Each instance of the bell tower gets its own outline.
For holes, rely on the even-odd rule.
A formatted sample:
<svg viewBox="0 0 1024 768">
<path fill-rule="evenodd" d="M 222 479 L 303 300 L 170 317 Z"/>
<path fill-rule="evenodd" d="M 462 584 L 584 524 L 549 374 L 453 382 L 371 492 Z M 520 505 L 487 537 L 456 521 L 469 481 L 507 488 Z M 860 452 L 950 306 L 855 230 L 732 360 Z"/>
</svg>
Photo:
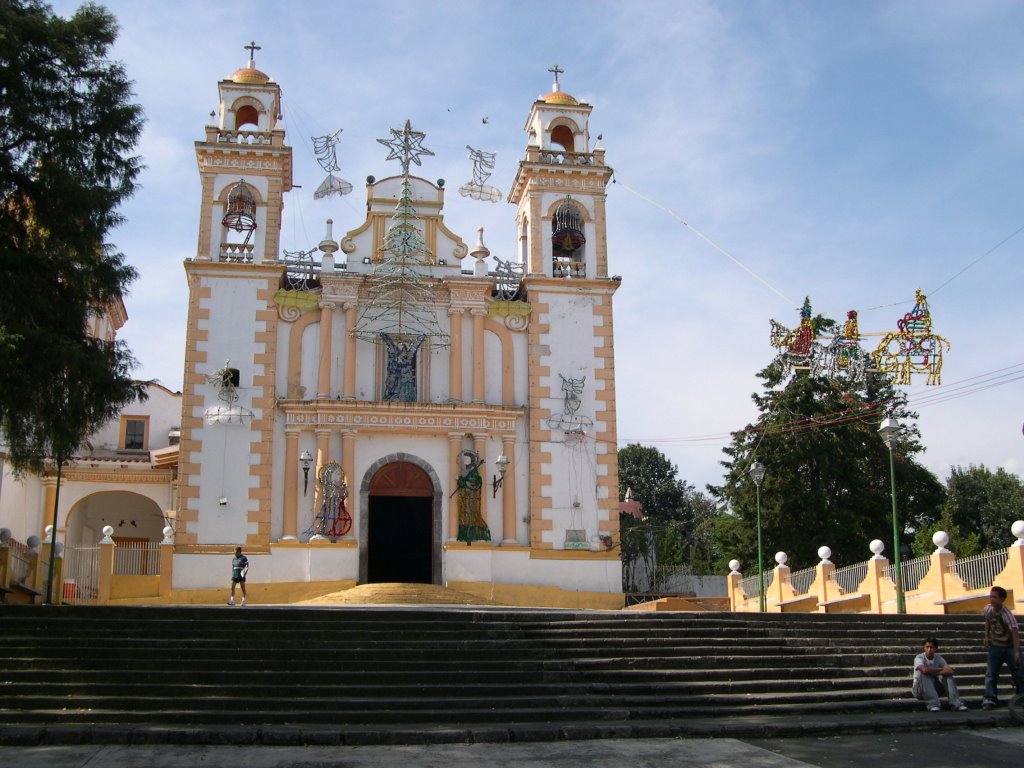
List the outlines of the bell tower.
<svg viewBox="0 0 1024 768">
<path fill-rule="evenodd" d="M 519 258 L 526 274 L 571 278 L 608 278 L 605 212 L 605 190 L 613 171 L 603 163 L 605 152 L 599 139 L 592 150 L 589 125 L 592 107 L 561 90 L 559 75 L 564 71 L 556 65 L 549 70 L 554 74 L 553 91 L 535 100 L 524 128 L 528 135 L 526 158 L 520 162 L 508 199 L 517 207 Z"/>
<path fill-rule="evenodd" d="M 251 42 L 246 48 L 250 53 L 247 65 L 218 83 L 219 113 L 211 112 L 211 124 L 206 126 L 204 140 L 195 143 L 202 188 L 201 214 L 197 252 L 197 260 L 237 263 L 258 263 L 277 260 L 284 193 L 292 189 L 292 149 L 284 144 L 285 132 L 279 125 L 281 118 L 281 90 L 269 76 L 255 67 L 254 54 L 260 47 Z"/>
<path fill-rule="evenodd" d="M 618 534 L 618 494 L 612 301 L 619 282 L 609 278 L 605 213 L 606 187 L 612 176 L 603 147 L 590 145 L 591 106 L 562 91 L 558 78 L 562 71 L 557 65 L 550 69 L 555 78 L 551 92 L 534 101 L 524 128 L 528 135 L 525 158 L 521 160 L 508 199 L 517 206 L 518 259 L 524 266 L 523 290 L 530 307 L 528 347 L 530 486 L 530 548 L 538 556 L 567 561 L 582 570 L 581 557 L 594 558 L 595 578 L 615 579 L 622 575 L 615 541 Z"/>
<path fill-rule="evenodd" d="M 292 154 L 281 125 L 281 88 L 255 66 L 254 57 L 260 46 L 250 43 L 248 64 L 218 83 L 219 112 L 213 111 L 203 139 L 194 143 L 201 182 L 199 234 L 196 255 L 184 263 L 189 286 L 179 468 L 179 499 L 176 552 L 232 552 L 234 546 L 244 545 L 251 554 L 269 546 L 273 487 L 271 456 L 274 448 L 275 382 L 278 313 L 273 298 L 281 283 L 284 264 L 279 255 L 283 195 L 292 189 Z"/>
</svg>

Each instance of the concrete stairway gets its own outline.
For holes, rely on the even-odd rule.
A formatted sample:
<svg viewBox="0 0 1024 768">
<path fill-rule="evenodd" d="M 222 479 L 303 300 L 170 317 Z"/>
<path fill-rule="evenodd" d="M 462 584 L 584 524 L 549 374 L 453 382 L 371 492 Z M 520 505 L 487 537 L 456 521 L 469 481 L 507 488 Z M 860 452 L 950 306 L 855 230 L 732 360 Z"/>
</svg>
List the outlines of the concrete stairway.
<svg viewBox="0 0 1024 768">
<path fill-rule="evenodd" d="M 976 710 L 982 694 L 984 666 L 979 620 L 974 617 L 904 617 L 704 613 L 583 612 L 496 608 L 242 607 L 98 607 L 0 606 L 0 743 L 54 743 L 63 741 L 217 743 L 405 743 L 426 740 L 480 741 L 675 734 L 724 729 L 743 722 L 790 724 L 818 716 L 835 723 L 858 722 L 857 714 L 911 716 L 930 728 L 921 705 L 909 697 L 910 665 L 926 634 L 938 634 L 944 655 L 956 666 L 962 695 Z M 994 723 L 995 714 L 942 713 L 947 725 Z"/>
</svg>

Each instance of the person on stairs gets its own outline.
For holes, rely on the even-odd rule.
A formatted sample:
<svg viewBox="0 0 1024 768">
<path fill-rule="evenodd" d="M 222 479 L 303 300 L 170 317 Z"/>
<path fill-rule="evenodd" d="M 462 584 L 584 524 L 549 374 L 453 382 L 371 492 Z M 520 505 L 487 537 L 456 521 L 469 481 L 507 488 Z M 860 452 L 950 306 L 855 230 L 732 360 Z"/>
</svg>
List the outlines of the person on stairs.
<svg viewBox="0 0 1024 768">
<path fill-rule="evenodd" d="M 947 696 L 950 710 L 959 711 L 967 711 L 967 707 L 961 700 L 953 677 L 954 670 L 938 652 L 938 640 L 932 636 L 924 640 L 923 652 L 917 655 L 914 661 L 912 692 L 914 697 L 925 702 L 928 711 L 936 712 L 942 710 L 940 696 Z"/>
<path fill-rule="evenodd" d="M 239 545 L 235 550 L 235 554 L 232 560 L 232 569 L 230 597 L 227 604 L 231 606 L 235 605 L 235 593 L 236 585 L 240 585 L 242 594 L 241 603 L 242 607 L 246 605 L 246 576 L 248 571 L 249 565 L 247 557 L 242 553 L 242 549 Z"/>
<path fill-rule="evenodd" d="M 1020 634 L 1017 620 L 1004 603 L 1007 598 L 1007 591 L 999 586 L 992 586 L 990 593 L 990 604 L 983 610 L 984 626 L 984 645 L 987 655 L 987 665 L 985 681 L 985 696 L 982 705 L 983 709 L 990 710 L 999 706 L 997 685 L 999 674 L 1004 664 L 1008 667 L 1017 695 L 1024 694 L 1024 667 L 1022 663 Z"/>
</svg>

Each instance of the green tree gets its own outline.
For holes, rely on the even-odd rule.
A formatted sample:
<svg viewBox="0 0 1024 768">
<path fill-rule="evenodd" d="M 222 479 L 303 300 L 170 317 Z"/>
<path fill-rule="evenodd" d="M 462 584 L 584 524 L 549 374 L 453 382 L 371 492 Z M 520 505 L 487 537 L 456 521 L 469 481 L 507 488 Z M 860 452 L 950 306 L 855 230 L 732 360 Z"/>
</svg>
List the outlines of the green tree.
<svg viewBox="0 0 1024 768">
<path fill-rule="evenodd" d="M 116 36 L 116 22 L 106 10 L 87 3 L 69 19 L 59 18 L 39 0 L 1 0 L 0 5 L 0 193 L 0 427 L 8 444 L 12 466 L 41 472 L 47 459 L 62 463 L 72 456 L 86 436 L 139 394 L 142 387 L 128 376 L 135 361 L 124 344 L 93 338 L 86 321 L 119 301 L 136 273 L 105 240 L 120 220 L 116 209 L 133 191 L 141 162 L 131 153 L 142 128 L 141 108 L 131 103 L 130 85 L 121 66 L 105 58 Z"/>
<path fill-rule="evenodd" d="M 870 373 L 866 384 L 812 375 L 808 369 L 789 372 L 778 358 L 758 374 L 764 383 L 764 392 L 752 395 L 760 413 L 758 421 L 733 434 L 733 442 L 724 449 L 726 474 L 722 486 L 708 486 L 711 493 L 729 510 L 716 521 L 714 535 L 721 555 L 716 567 L 724 570 L 729 559 L 738 558 L 747 574 L 757 571 L 756 487 L 748 472 L 755 459 L 767 468 L 761 491 L 761 519 L 766 569 L 772 566 L 775 551 L 786 551 L 795 570 L 817 563 L 817 549 L 824 544 L 831 548 L 834 561 L 843 565 L 868 558 L 871 539 L 882 539 L 891 558 L 892 530 L 889 455 L 877 429 L 884 415 L 900 419 L 905 426 L 894 455 L 901 542 L 910 543 L 907 533 L 934 519 L 944 494 L 940 481 L 913 459 L 921 450 L 914 414 L 907 409 L 905 396 L 897 391 L 886 376 Z M 819 316 L 813 320 L 819 332 L 830 330 L 835 323 Z"/>
<path fill-rule="evenodd" d="M 1000 468 L 993 472 L 983 465 L 965 467 L 954 467 L 946 482 L 946 499 L 942 505 L 938 519 L 921 527 L 914 541 L 915 554 L 927 555 L 935 548 L 930 538 L 937 530 L 945 530 L 951 537 L 950 548 L 961 557 L 1008 546 L 1014 539 L 1010 531 L 1013 522 L 1021 518 L 1024 507 L 1024 481 L 1019 477 Z"/>
<path fill-rule="evenodd" d="M 717 513 L 712 501 L 679 478 L 677 467 L 656 448 L 632 444 L 618 451 L 620 498 L 625 498 L 626 489 L 631 490 L 633 499 L 641 505 L 642 519 L 624 514 L 620 519 L 623 560 L 628 578 L 637 563 L 643 563 L 648 574 L 657 566 L 691 564 L 696 572 L 704 572 L 711 560 L 709 549 L 711 542 L 707 521 Z M 647 588 L 646 584 L 636 584 L 636 588 Z"/>
<path fill-rule="evenodd" d="M 55 16 L 49 6 L 37 0 L 0 0 L 0 197 L 0 429 L 8 445 L 9 460 L 16 470 L 43 472 L 49 461 L 56 467 L 59 493 L 60 471 L 90 434 L 132 399 L 145 397 L 143 384 L 129 377 L 134 361 L 125 344 L 92 336 L 89 319 L 101 315 L 121 300 L 135 272 L 106 240 L 119 221 L 118 206 L 132 194 L 141 165 L 132 153 L 142 127 L 141 109 L 131 102 L 131 88 L 121 65 L 106 59 L 117 32 L 114 18 L 102 7 L 86 3 L 69 20 Z"/>
</svg>

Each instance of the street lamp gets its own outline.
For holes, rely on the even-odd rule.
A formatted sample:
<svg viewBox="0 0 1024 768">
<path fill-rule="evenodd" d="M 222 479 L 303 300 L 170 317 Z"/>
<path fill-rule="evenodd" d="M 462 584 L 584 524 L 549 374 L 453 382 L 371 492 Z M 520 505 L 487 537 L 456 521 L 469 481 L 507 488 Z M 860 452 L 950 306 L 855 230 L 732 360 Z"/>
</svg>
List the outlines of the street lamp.
<svg viewBox="0 0 1024 768">
<path fill-rule="evenodd" d="M 757 510 L 756 526 L 757 524 L 758 558 L 759 596 L 759 608 L 762 613 L 766 611 L 765 586 L 763 572 L 763 550 L 762 533 L 760 511 L 760 492 L 761 486 L 765 473 L 765 466 L 756 460 L 751 466 L 749 472 L 756 486 Z"/>
<path fill-rule="evenodd" d="M 883 420 L 878 431 L 889 450 L 890 468 L 893 539 L 894 546 L 893 561 L 894 582 L 896 587 L 897 611 L 900 615 L 905 613 L 905 605 L 900 558 L 901 547 L 898 523 L 895 476 L 895 468 L 893 455 L 896 445 L 897 436 L 901 430 L 900 423 L 891 417 Z"/>
<path fill-rule="evenodd" d="M 312 454 L 308 450 L 304 450 L 300 456 L 300 462 L 304 475 L 304 496 L 306 495 L 308 488 L 308 481 L 309 473 L 313 460 Z"/>
</svg>

